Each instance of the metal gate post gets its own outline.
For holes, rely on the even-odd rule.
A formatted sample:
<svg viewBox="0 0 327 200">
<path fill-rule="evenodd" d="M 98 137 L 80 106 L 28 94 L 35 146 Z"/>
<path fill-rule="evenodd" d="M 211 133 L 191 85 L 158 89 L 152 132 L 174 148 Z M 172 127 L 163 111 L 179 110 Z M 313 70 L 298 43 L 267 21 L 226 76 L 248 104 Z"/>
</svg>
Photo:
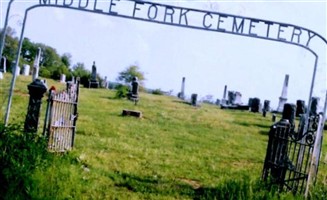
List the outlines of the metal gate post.
<svg viewBox="0 0 327 200">
<path fill-rule="evenodd" d="M 40 111 L 42 100 L 42 98 L 44 94 L 47 90 L 47 88 L 44 82 L 38 79 L 37 79 L 27 86 L 29 87 L 28 88 L 30 96 L 29 103 L 24 126 L 24 130 L 25 132 L 29 132 L 36 133 L 37 131 L 38 126 L 39 122 Z"/>
</svg>

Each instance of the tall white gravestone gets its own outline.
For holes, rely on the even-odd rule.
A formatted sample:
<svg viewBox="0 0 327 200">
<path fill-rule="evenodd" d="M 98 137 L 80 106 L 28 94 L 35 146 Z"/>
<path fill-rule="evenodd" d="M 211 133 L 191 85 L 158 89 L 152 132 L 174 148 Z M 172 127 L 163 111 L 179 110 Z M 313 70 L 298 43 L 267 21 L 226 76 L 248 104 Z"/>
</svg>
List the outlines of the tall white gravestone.
<svg viewBox="0 0 327 200">
<path fill-rule="evenodd" d="M 282 91 L 281 97 L 279 97 L 279 102 L 277 110 L 277 112 L 283 112 L 284 105 L 287 101 L 287 93 L 288 89 L 289 75 L 287 74 L 286 73 L 283 86 Z"/>
<path fill-rule="evenodd" d="M 41 53 L 41 49 L 42 48 L 38 47 L 38 52 L 35 57 L 33 65 L 32 80 L 33 81 L 38 78 L 39 72 L 39 66 Z"/>
</svg>

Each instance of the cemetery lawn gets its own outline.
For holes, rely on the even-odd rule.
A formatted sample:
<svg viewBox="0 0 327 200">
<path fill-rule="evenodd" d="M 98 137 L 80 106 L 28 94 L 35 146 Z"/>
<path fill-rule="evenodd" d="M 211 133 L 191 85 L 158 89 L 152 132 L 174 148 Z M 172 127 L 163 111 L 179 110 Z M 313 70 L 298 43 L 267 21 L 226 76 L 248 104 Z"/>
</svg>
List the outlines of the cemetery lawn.
<svg viewBox="0 0 327 200">
<path fill-rule="evenodd" d="M 258 113 L 251 113 L 247 111 L 223 110 L 214 105 L 204 104 L 199 107 L 193 107 L 175 97 L 164 96 L 141 93 L 139 103 L 135 106 L 132 102 L 125 99 L 114 99 L 115 91 L 100 89 L 91 89 L 81 88 L 78 107 L 77 131 L 74 149 L 68 153 L 49 155 L 47 160 L 31 171 L 27 192 L 32 199 L 204 199 L 302 199 L 301 197 L 286 193 L 279 195 L 273 191 L 266 190 L 260 182 L 261 174 L 267 146 L 269 128 L 272 123 L 270 112 L 265 119 Z M 23 123 L 27 109 L 28 97 L 27 85 L 32 78 L 18 76 L 11 113 L 10 123 Z M 327 141 L 325 136 L 316 187 L 313 191 L 312 199 L 326 199 L 327 187 Z M 142 118 L 120 116 L 123 109 L 137 110 L 142 112 Z M 48 79 L 48 89 L 52 84 L 59 88 L 64 88 L 62 84 Z M 43 102 L 41 125 L 42 129 L 46 101 L 44 97 Z M 2 85 L 2 89 L 7 86 Z"/>
</svg>

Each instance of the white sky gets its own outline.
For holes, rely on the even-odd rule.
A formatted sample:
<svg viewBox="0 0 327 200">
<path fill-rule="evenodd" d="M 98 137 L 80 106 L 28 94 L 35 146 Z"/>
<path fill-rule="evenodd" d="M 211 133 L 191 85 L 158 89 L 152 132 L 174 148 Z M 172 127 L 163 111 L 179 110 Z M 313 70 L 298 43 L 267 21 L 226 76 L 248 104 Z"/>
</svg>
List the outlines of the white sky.
<svg viewBox="0 0 327 200">
<path fill-rule="evenodd" d="M 145 87 L 154 89 L 159 88 L 166 91 L 173 90 L 175 94 L 180 92 L 182 77 L 186 77 L 186 94 L 189 98 L 192 93 L 198 93 L 201 97 L 210 94 L 217 98 L 222 98 L 224 85 L 228 85 L 228 90 L 238 91 L 242 93 L 242 102 L 247 103 L 249 97 L 259 97 L 262 101 L 266 99 L 270 100 L 272 106 L 276 109 L 281 92 L 285 74 L 290 74 L 288 94 L 289 102 L 295 103 L 296 99 L 304 99 L 307 104 L 313 70 L 314 58 L 308 51 L 298 47 L 281 43 L 215 32 L 211 32 L 163 25 L 84 12 L 55 8 L 36 8 L 29 13 L 24 36 L 35 42 L 44 43 L 53 47 L 61 54 L 68 52 L 72 55 L 73 64 L 83 62 L 89 70 L 95 60 L 98 72 L 102 77 L 107 76 L 110 81 L 114 81 L 120 71 L 133 64 L 138 64 L 146 76 Z M 327 1 L 205 1 L 155 0 L 157 2 L 185 7 L 237 15 L 293 24 L 310 29 L 327 38 Z M 322 98 L 319 106 L 323 106 L 326 89 L 326 45 L 316 44 L 319 55 L 318 72 L 314 95 Z M 17 36 L 20 35 L 19 22 L 23 20 L 23 11 L 28 6 L 38 4 L 39 0 L 25 1 L 17 0 L 13 3 L 8 25 L 17 29 Z M 8 0 L 0 0 L 0 27 L 3 27 Z"/>
</svg>

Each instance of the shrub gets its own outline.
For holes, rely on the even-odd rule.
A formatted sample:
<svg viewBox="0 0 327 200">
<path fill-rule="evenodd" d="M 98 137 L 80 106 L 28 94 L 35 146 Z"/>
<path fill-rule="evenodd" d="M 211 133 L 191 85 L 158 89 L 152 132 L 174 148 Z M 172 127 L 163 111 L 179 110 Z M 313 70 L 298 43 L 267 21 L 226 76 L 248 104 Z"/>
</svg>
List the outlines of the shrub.
<svg viewBox="0 0 327 200">
<path fill-rule="evenodd" d="M 154 89 L 156 90 L 152 90 L 152 94 L 157 95 L 163 95 L 163 91 L 160 89 Z"/>
<path fill-rule="evenodd" d="M 116 92 L 115 97 L 118 98 L 123 98 L 127 97 L 127 95 L 129 91 L 129 87 L 125 85 L 120 84 L 120 86 L 119 84 L 116 88 Z"/>
</svg>

